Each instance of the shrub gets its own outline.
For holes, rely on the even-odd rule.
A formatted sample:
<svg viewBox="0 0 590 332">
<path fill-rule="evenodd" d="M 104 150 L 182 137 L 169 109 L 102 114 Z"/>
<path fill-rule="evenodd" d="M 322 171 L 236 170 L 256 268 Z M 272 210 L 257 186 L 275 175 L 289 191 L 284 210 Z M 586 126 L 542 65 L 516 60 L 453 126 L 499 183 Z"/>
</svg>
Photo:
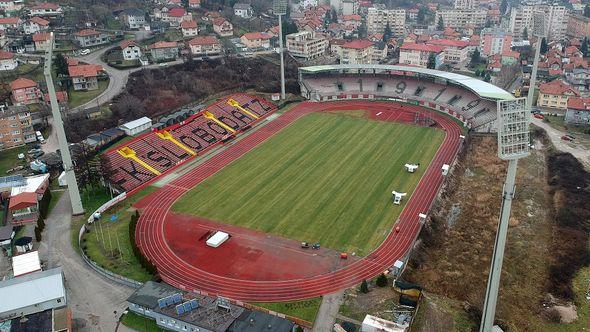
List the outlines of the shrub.
<svg viewBox="0 0 590 332">
<path fill-rule="evenodd" d="M 360 291 L 365 294 L 369 292 L 368 285 L 367 281 L 365 280 L 363 280 L 360 286 Z"/>
<path fill-rule="evenodd" d="M 376 285 L 380 287 L 384 287 L 388 285 L 388 280 L 386 276 L 382 273 L 377 277 L 376 281 Z"/>
<path fill-rule="evenodd" d="M 41 242 L 42 238 L 42 230 L 40 230 L 38 226 L 37 227 L 36 226 L 34 230 L 35 236 L 35 238 L 37 242 Z"/>
</svg>

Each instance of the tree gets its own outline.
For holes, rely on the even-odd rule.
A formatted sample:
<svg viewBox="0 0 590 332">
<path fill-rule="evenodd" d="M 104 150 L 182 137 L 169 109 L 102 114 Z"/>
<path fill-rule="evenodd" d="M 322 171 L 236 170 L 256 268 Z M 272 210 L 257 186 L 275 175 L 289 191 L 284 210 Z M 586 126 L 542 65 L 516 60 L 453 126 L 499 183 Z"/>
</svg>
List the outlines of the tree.
<svg viewBox="0 0 590 332">
<path fill-rule="evenodd" d="M 388 282 L 388 280 L 386 276 L 382 273 L 377 277 L 376 281 L 376 285 L 380 287 L 384 287 L 387 286 Z"/>
<path fill-rule="evenodd" d="M 422 24 L 424 23 L 426 19 L 427 9 L 425 6 L 421 6 L 418 11 L 417 16 L 417 23 Z"/>
<path fill-rule="evenodd" d="M 63 55 L 62 53 L 58 53 L 56 57 L 55 58 L 54 62 L 56 70 L 56 74 L 59 76 L 60 75 L 68 76 L 68 65 L 67 60 Z"/>
<path fill-rule="evenodd" d="M 522 35 L 522 39 L 524 40 L 528 40 L 528 29 L 526 26 L 523 30 Z"/>
<path fill-rule="evenodd" d="M 490 82 L 491 81 L 491 77 L 489 73 L 486 73 L 484 77 L 484 81 L 486 82 Z"/>
<path fill-rule="evenodd" d="M 365 280 L 363 280 L 360 286 L 360 291 L 365 294 L 369 292 L 368 285 L 367 281 Z"/>
<path fill-rule="evenodd" d="M 440 31 L 444 30 L 444 24 L 443 19 L 441 15 L 439 15 L 439 19 L 437 25 L 437 30 Z"/>
<path fill-rule="evenodd" d="M 330 11 L 331 13 L 331 22 L 333 23 L 337 23 L 338 21 L 338 16 L 336 11 L 334 7 L 332 7 Z"/>
<path fill-rule="evenodd" d="M 580 49 L 584 56 L 589 56 L 590 48 L 589 42 L 587 37 L 586 36 L 583 40 L 581 47 L 581 49 Z"/>
<path fill-rule="evenodd" d="M 480 52 L 478 48 L 477 47 L 471 55 L 470 65 L 473 67 L 474 67 L 480 64 L 481 60 L 481 56 Z"/>
<path fill-rule="evenodd" d="M 389 23 L 387 23 L 385 28 L 384 31 L 383 36 L 382 38 L 384 43 L 387 43 L 392 36 L 392 32 Z"/>
<path fill-rule="evenodd" d="M 282 34 L 283 42 L 285 42 L 286 35 L 298 32 L 298 29 L 296 25 L 290 20 L 284 20 L 282 26 Z"/>
<path fill-rule="evenodd" d="M 541 42 L 540 49 L 541 54 L 545 54 L 548 50 L 548 45 L 546 39 L 547 38 L 542 38 Z"/>
<path fill-rule="evenodd" d="M 500 14 L 503 15 L 505 14 L 508 8 L 508 1 L 506 0 L 502 0 L 500 7 Z"/>
<path fill-rule="evenodd" d="M 427 64 L 427 68 L 431 69 L 435 69 L 436 67 L 436 57 L 435 53 L 430 53 Z"/>
<path fill-rule="evenodd" d="M 585 17 L 589 17 L 590 19 L 590 3 L 586 4 L 586 5 L 584 9 L 583 14 Z"/>
</svg>

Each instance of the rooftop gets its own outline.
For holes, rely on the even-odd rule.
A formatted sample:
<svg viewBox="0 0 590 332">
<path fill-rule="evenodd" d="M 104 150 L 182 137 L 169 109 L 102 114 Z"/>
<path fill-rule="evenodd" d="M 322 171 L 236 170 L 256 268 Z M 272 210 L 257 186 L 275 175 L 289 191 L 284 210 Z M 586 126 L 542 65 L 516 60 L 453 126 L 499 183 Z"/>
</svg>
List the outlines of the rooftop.
<svg viewBox="0 0 590 332">
<path fill-rule="evenodd" d="M 176 42 L 172 42 L 160 41 L 161 42 L 157 42 L 149 46 L 152 49 L 170 48 L 177 47 L 177 43 Z"/>
<path fill-rule="evenodd" d="M 590 111 L 590 98 L 570 97 L 567 103 L 568 109 L 583 110 Z"/>
<path fill-rule="evenodd" d="M 187 43 L 190 45 L 213 45 L 218 44 L 220 43 L 218 39 L 216 37 L 212 36 L 200 36 L 202 37 L 197 37 L 192 39 Z"/>
<path fill-rule="evenodd" d="M 182 29 L 192 29 L 197 28 L 197 22 L 193 20 L 186 20 L 180 23 L 182 24 L 180 25 Z"/>
<path fill-rule="evenodd" d="M 48 32 L 39 32 L 34 34 L 33 35 L 33 41 L 36 42 L 40 42 L 47 41 L 51 39 L 51 34 Z"/>
<path fill-rule="evenodd" d="M 61 267 L 44 271 L 36 272 L 11 279 L 0 281 L 0 298 L 5 299 L 10 299 L 10 301 L 0 301 L 0 314 L 10 311 L 38 304 L 58 298 L 65 298 L 66 294 Z M 64 301 L 63 306 L 67 305 Z"/>
<path fill-rule="evenodd" d="M 271 36 L 268 34 L 264 32 L 248 32 L 250 33 L 246 33 L 241 37 L 243 37 L 249 40 L 262 39 L 271 39 Z"/>
<path fill-rule="evenodd" d="M 444 46 L 427 44 L 426 44 L 404 43 L 401 47 L 402 50 L 407 50 L 428 52 L 439 53 L 443 51 L 444 51 Z"/>
<path fill-rule="evenodd" d="M 93 29 L 84 29 L 75 33 L 75 36 L 82 37 L 97 35 L 101 34 L 97 31 Z"/>
<path fill-rule="evenodd" d="M 575 89 L 562 81 L 563 80 L 557 79 L 556 80 L 546 83 L 541 84 L 539 87 L 541 93 L 549 94 L 554 95 L 562 95 L 569 92 L 569 93 L 579 97 L 579 92 Z"/>
<path fill-rule="evenodd" d="M 11 90 L 23 89 L 33 87 L 37 87 L 38 85 L 36 82 L 26 78 L 21 77 L 10 83 Z"/>
<path fill-rule="evenodd" d="M 0 18 L 0 24 L 4 25 L 5 24 L 9 25 L 13 25 L 17 24 L 20 20 L 20 18 L 18 17 L 6 17 L 4 18 Z"/>
<path fill-rule="evenodd" d="M 124 125 L 121 125 L 121 128 L 132 129 L 136 128 L 149 123 L 151 124 L 151 119 L 147 117 L 143 117 L 138 119 L 122 124 Z"/>
<path fill-rule="evenodd" d="M 38 271 L 41 271 L 41 265 L 38 251 L 33 251 L 27 253 L 15 256 L 12 259 L 13 274 L 15 277 Z"/>
<path fill-rule="evenodd" d="M 26 208 L 30 206 L 37 205 L 37 194 L 34 192 L 23 192 L 11 197 L 9 203 L 9 210 L 18 210 Z"/>
<path fill-rule="evenodd" d="M 436 45 L 448 47 L 454 47 L 463 48 L 469 46 L 469 42 L 467 41 L 458 40 L 440 39 L 433 39 L 427 42 L 431 45 Z"/>
<path fill-rule="evenodd" d="M 7 51 L 0 50 L 0 60 L 6 60 L 13 59 L 14 57 L 14 53 L 10 52 L 5 52 Z"/>
<path fill-rule="evenodd" d="M 372 42 L 368 40 L 358 39 L 343 44 L 341 47 L 343 48 L 356 49 L 363 49 L 368 48 L 373 46 L 373 42 Z"/>
<path fill-rule="evenodd" d="M 69 66 L 68 69 L 69 73 L 71 77 L 94 77 L 98 76 L 99 72 L 103 70 L 103 68 L 101 65 L 91 64 L 79 64 L 75 66 Z"/>
</svg>

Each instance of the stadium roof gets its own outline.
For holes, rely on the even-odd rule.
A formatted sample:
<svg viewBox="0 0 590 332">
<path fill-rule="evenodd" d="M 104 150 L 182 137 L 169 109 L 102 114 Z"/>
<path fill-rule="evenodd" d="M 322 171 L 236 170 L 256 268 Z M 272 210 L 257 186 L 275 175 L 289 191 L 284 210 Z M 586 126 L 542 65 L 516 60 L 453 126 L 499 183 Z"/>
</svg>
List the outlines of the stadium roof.
<svg viewBox="0 0 590 332">
<path fill-rule="evenodd" d="M 395 65 L 361 64 L 350 64 L 346 65 L 324 65 L 304 67 L 299 68 L 301 73 L 316 73 L 329 71 L 348 70 L 367 70 L 396 71 L 402 71 L 431 76 L 448 80 L 465 87 L 483 98 L 487 98 L 497 100 L 510 100 L 515 98 L 512 94 L 494 85 L 478 79 L 459 74 L 425 68 Z"/>
</svg>

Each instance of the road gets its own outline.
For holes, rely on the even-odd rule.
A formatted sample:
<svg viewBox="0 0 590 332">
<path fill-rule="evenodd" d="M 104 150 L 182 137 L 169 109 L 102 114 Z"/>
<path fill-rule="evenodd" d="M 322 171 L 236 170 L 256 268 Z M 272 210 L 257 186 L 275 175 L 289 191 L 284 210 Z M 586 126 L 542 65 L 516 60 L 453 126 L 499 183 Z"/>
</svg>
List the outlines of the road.
<svg viewBox="0 0 590 332">
<path fill-rule="evenodd" d="M 61 266 L 64 272 L 66 283 L 68 305 L 73 312 L 73 331 L 101 331 L 110 332 L 115 331 L 118 319 L 121 313 L 127 306 L 125 300 L 132 293 L 133 289 L 116 284 L 102 277 L 88 266 L 72 247 L 70 234 L 71 214 L 70 198 L 66 190 L 46 220 L 46 228 L 43 234 L 43 239 L 39 246 L 40 256 L 45 264 L 45 269 Z M 128 330 L 120 327 L 119 331 Z"/>
<path fill-rule="evenodd" d="M 344 294 L 344 290 L 336 293 L 330 294 L 323 296 L 321 305 L 318 312 L 312 331 L 315 332 L 328 332 L 333 330 L 333 326 L 341 304 Z"/>
<path fill-rule="evenodd" d="M 590 169 L 590 150 L 584 147 L 580 144 L 565 141 L 561 139 L 562 136 L 566 134 L 566 133 L 558 130 L 542 120 L 533 117 L 532 124 L 541 128 L 545 130 L 553 145 L 559 150 L 565 152 L 571 153 L 575 157 L 588 169 Z"/>
</svg>

